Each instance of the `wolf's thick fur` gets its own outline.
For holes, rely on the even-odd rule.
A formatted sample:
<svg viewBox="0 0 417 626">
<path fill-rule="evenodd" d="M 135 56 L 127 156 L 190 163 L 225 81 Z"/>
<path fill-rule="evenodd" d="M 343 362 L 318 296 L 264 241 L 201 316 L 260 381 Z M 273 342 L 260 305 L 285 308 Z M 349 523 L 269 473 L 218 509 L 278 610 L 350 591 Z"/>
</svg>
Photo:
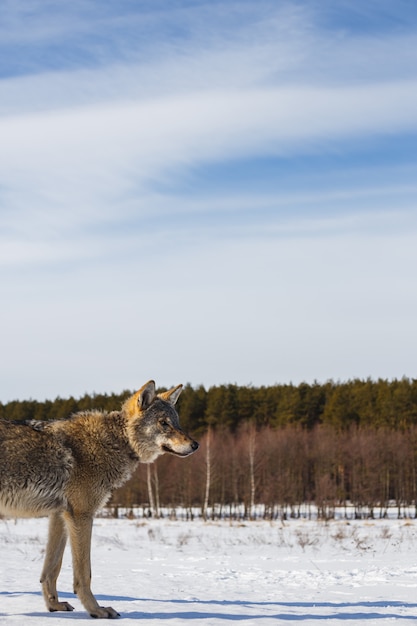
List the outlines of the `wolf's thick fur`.
<svg viewBox="0 0 417 626">
<path fill-rule="evenodd" d="M 124 403 L 121 410 L 108 413 L 96 411 L 78 413 L 67 419 L 53 422 L 33 422 L 12 423 L 0 419 L 0 513 L 16 517 L 50 516 L 49 535 L 41 580 L 44 598 L 49 611 L 73 611 L 73 606 L 58 600 L 56 585 L 68 534 L 70 540 L 73 560 L 74 590 L 91 617 L 115 618 L 120 615 L 111 607 L 100 607 L 90 589 L 91 571 L 90 558 L 91 536 L 94 513 L 107 501 L 113 490 L 127 480 L 140 462 L 149 463 L 165 452 L 184 457 L 198 449 L 198 444 L 180 429 L 178 415 L 174 407 L 182 389 L 181 385 L 156 396 L 154 381 L 150 381 Z"/>
</svg>

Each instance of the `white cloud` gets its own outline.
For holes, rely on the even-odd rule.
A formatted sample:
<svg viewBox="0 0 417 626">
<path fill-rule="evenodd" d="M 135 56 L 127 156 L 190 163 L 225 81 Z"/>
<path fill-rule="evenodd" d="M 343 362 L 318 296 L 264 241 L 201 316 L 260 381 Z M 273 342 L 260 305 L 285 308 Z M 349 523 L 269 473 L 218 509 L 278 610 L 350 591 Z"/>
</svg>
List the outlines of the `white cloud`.
<svg viewBox="0 0 417 626">
<path fill-rule="evenodd" d="M 282 156 L 326 151 L 336 140 L 416 131 L 417 125 L 417 80 L 337 89 L 304 88 L 194 93 L 186 96 L 63 111 L 3 118 L 0 122 L 1 145 L 0 158 L 2 182 L 9 185 L 21 182 L 45 190 L 58 186 L 64 199 L 79 194 L 89 200 L 96 195 L 98 200 L 109 193 L 120 194 L 134 184 L 139 186 L 174 170 L 217 159 L 273 154 Z"/>
</svg>

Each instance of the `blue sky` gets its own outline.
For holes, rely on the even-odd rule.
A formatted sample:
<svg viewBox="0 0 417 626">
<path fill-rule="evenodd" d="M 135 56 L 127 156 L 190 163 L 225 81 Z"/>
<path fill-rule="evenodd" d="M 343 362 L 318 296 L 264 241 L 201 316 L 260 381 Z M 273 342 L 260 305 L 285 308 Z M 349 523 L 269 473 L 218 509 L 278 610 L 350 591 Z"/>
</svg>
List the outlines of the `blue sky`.
<svg viewBox="0 0 417 626">
<path fill-rule="evenodd" d="M 44 398 L 135 389 L 152 377 L 162 387 L 177 383 L 263 385 L 363 378 L 416 377 L 417 255 L 417 6 L 414 0 L 350 0 L 112 1 L 8 0 L 0 6 L 0 279 L 2 298 L 0 400 Z"/>
</svg>

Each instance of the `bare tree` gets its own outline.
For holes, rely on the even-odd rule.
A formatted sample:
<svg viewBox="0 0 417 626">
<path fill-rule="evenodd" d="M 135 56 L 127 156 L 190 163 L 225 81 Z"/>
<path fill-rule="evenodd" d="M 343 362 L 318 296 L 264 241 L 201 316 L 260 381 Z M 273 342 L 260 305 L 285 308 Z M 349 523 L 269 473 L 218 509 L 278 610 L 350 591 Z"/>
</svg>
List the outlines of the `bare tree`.
<svg viewBox="0 0 417 626">
<path fill-rule="evenodd" d="M 155 463 L 151 464 L 147 464 L 147 485 L 149 502 L 149 506 L 151 513 L 153 517 L 158 518 L 159 516 L 159 491 L 158 476 L 156 468 Z M 156 483 L 156 497 L 154 494 L 153 482 Z M 154 480 L 152 480 L 152 467 L 154 470 Z"/>
<path fill-rule="evenodd" d="M 160 502 L 159 487 L 158 466 L 156 462 L 152 464 L 153 466 L 153 476 L 155 491 L 155 517 L 159 517 L 160 513 Z"/>
<path fill-rule="evenodd" d="M 250 477 L 250 519 L 254 519 L 256 515 L 255 508 L 255 464 L 256 442 L 256 429 L 255 425 L 251 423 L 249 427 L 248 438 L 249 467 Z"/>
<path fill-rule="evenodd" d="M 211 448 L 212 428 L 210 424 L 208 427 L 207 434 L 205 439 L 206 445 L 206 454 L 205 458 L 206 462 L 206 471 L 205 490 L 202 511 L 203 520 L 207 520 L 207 513 L 208 509 L 210 492 L 211 480 Z"/>
</svg>

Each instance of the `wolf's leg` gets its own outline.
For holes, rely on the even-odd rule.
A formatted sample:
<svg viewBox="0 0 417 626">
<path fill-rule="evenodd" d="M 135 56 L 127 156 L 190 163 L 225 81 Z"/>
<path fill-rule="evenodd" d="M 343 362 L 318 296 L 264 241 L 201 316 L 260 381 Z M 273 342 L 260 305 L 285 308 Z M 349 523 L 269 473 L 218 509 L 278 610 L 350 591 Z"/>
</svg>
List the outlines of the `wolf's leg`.
<svg viewBox="0 0 417 626">
<path fill-rule="evenodd" d="M 91 559 L 90 555 L 91 549 L 91 539 L 93 520 L 91 515 L 68 514 L 65 517 L 69 533 L 72 551 L 74 576 L 74 591 L 78 596 L 85 608 L 92 617 L 99 618 L 116 618 L 120 615 L 111 607 L 100 607 L 91 591 Z"/>
<path fill-rule="evenodd" d="M 66 543 L 66 531 L 64 522 L 60 513 L 54 513 L 50 515 L 49 524 L 49 530 L 47 547 L 41 579 L 43 593 L 46 604 L 49 611 L 71 611 L 75 609 L 68 603 L 58 601 L 56 585 L 57 578 L 61 569 L 62 559 Z"/>
</svg>

